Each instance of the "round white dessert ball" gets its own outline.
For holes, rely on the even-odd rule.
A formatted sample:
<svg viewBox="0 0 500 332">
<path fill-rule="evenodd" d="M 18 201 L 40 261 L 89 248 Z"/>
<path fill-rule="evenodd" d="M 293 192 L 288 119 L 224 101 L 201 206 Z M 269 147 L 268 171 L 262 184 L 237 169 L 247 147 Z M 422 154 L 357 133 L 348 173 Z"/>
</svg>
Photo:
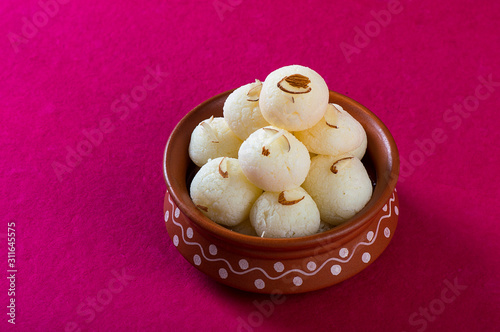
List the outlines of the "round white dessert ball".
<svg viewBox="0 0 500 332">
<path fill-rule="evenodd" d="M 294 135 L 307 147 L 309 151 L 318 154 L 336 156 L 347 153 L 350 153 L 361 159 L 366 151 L 367 139 L 365 130 L 360 123 L 339 105 L 333 104 L 329 104 L 326 112 L 322 120 L 312 127 L 304 131 L 295 132 Z"/>
<path fill-rule="evenodd" d="M 257 129 L 270 125 L 262 116 L 259 105 L 259 97 L 262 86 L 262 82 L 256 80 L 256 82 L 248 84 L 238 88 L 229 95 L 224 104 L 223 109 L 224 118 L 226 121 L 229 127 L 241 140 L 244 140 Z"/>
<path fill-rule="evenodd" d="M 233 231 L 241 234 L 253 236 L 257 236 L 257 234 L 251 223 L 249 219 L 248 219 L 244 221 L 235 226 L 230 227 L 229 229 Z"/>
<path fill-rule="evenodd" d="M 261 111 L 264 118 L 272 125 L 292 131 L 296 131 L 305 130 L 312 127 L 324 116 L 329 100 L 329 91 L 326 83 L 322 77 L 316 72 L 310 68 L 298 65 L 292 65 L 277 69 L 268 75 L 263 84 L 259 102 Z"/>
<path fill-rule="evenodd" d="M 304 189 L 309 193 L 316 203 L 320 212 L 322 221 L 334 225 L 338 225 L 351 218 L 365 206 L 372 196 L 372 183 L 362 162 L 357 158 L 351 155 L 333 156 L 318 155 L 311 160 L 311 167 L 308 176 L 303 184 Z"/>
<path fill-rule="evenodd" d="M 327 231 L 333 228 L 334 226 L 328 223 L 321 221 L 320 224 L 319 228 L 317 232 L 318 233 L 322 233 Z"/>
<path fill-rule="evenodd" d="M 257 199 L 252 208 L 250 214 L 250 221 L 258 236 L 269 238 L 288 238 L 312 235 L 318 232 L 320 225 L 320 214 L 315 202 L 303 188 L 299 187 L 294 189 L 281 192 L 265 192 Z"/>
<path fill-rule="evenodd" d="M 214 159 L 220 157 L 226 157 L 237 158 L 239 148 L 242 142 L 230 129 L 223 117 L 212 117 L 201 122 L 192 132 L 188 151 L 191 159 L 197 166 L 201 167 L 210 159 Z"/>
<path fill-rule="evenodd" d="M 363 129 L 363 137 L 361 145 L 357 148 L 353 150 L 346 152 L 356 157 L 361 160 L 362 160 L 366 152 L 367 148 L 367 136 L 365 131 Z"/>
<path fill-rule="evenodd" d="M 211 160 L 201 167 L 193 179 L 190 188 L 191 199 L 198 209 L 214 222 L 227 226 L 234 226 L 248 219 L 250 210 L 253 204 L 263 191 L 249 182 L 242 172 L 239 163 L 237 159 L 224 157 L 222 157 Z"/>
<path fill-rule="evenodd" d="M 250 181 L 258 187 L 266 191 L 271 191 L 278 192 L 295 188 L 301 185 L 309 172 L 310 162 L 309 152 L 305 146 L 290 133 L 285 130 L 270 126 L 259 129 L 251 134 L 243 143 L 239 149 L 238 158 L 243 172 Z"/>
</svg>

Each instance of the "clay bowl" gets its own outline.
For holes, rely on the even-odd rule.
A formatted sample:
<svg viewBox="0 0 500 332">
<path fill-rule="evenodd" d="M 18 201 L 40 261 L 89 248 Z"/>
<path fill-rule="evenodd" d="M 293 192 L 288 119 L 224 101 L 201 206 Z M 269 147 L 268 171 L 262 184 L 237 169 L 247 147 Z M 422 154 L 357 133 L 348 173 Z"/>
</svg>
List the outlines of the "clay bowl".
<svg viewBox="0 0 500 332">
<path fill-rule="evenodd" d="M 168 233 L 173 243 L 181 254 L 196 268 L 219 282 L 242 290 L 261 293 L 300 293 L 319 289 L 336 284 L 358 273 L 374 262 L 385 249 L 394 235 L 398 217 L 398 199 L 395 187 L 399 171 L 399 155 L 393 138 L 384 124 L 368 109 L 346 96 L 330 91 L 330 101 L 340 105 L 360 122 L 367 132 L 368 142 L 367 152 L 363 161 L 374 182 L 374 189 L 372 197 L 363 210 L 347 222 L 328 231 L 311 236 L 288 239 L 275 239 L 255 237 L 236 233 L 213 222 L 203 215 L 192 202 L 189 195 L 189 185 L 196 168 L 189 158 L 188 149 L 191 133 L 198 123 L 212 116 L 222 116 L 223 103 L 232 91 L 228 91 L 209 99 L 193 109 L 177 124 L 167 143 L 164 156 L 164 174 L 167 186 L 164 202 L 164 216 Z"/>
</svg>

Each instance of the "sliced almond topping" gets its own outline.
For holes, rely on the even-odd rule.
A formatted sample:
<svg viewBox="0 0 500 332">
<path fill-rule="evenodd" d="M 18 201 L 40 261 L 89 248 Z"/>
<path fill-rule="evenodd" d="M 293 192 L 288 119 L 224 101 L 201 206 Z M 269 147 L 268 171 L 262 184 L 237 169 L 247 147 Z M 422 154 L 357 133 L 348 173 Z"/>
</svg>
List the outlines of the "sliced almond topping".
<svg viewBox="0 0 500 332">
<path fill-rule="evenodd" d="M 310 79 L 307 77 L 303 75 L 299 74 L 296 74 L 285 77 L 285 81 L 291 85 L 292 86 L 298 88 L 304 88 L 304 89 L 308 88 L 308 84 L 311 83 Z"/>
<path fill-rule="evenodd" d="M 279 132 L 279 130 L 272 128 L 266 127 L 261 128 L 265 131 L 277 133 Z"/>
<path fill-rule="evenodd" d="M 335 112 L 335 110 L 339 111 L 332 105 L 330 104 L 328 105 L 332 107 L 328 107 L 325 113 L 325 116 L 324 116 L 326 124 L 330 127 L 337 129 L 338 129 L 337 123 L 338 117 L 338 113 L 340 112 Z"/>
<path fill-rule="evenodd" d="M 305 198 L 305 196 L 304 196 L 301 198 L 296 200 L 292 200 L 290 201 L 286 200 L 285 195 L 283 190 L 282 193 L 281 191 L 278 198 L 278 202 L 283 205 L 293 205 L 299 202 Z"/>
<path fill-rule="evenodd" d="M 283 91 L 287 93 L 294 94 L 303 94 L 308 93 L 313 89 L 307 85 L 311 83 L 311 82 L 309 78 L 303 75 L 299 74 L 293 74 L 295 75 L 286 76 L 280 81 L 277 83 L 277 87 Z M 291 87 L 301 89 L 305 89 L 305 91 L 292 91 L 288 89 L 283 86 L 283 82 L 289 83 L 287 84 L 291 86 Z"/>
<path fill-rule="evenodd" d="M 266 140 L 264 145 L 267 146 L 271 145 L 273 143 L 278 139 L 284 135 L 285 134 L 281 131 L 277 131 L 274 135 L 270 137 Z"/>
<path fill-rule="evenodd" d="M 210 119 L 203 121 L 200 124 L 210 137 L 212 143 L 219 143 L 219 140 L 216 133 L 213 129 L 210 124 L 212 122 L 213 118 L 213 116 L 211 116 Z"/>
<path fill-rule="evenodd" d="M 259 100 L 260 93 L 262 88 L 262 82 L 257 79 L 256 80 L 253 84 L 252 82 L 253 85 L 247 93 L 247 101 L 256 102 Z"/>
<path fill-rule="evenodd" d="M 284 134 L 283 137 L 286 141 L 287 145 L 287 152 L 290 152 L 291 148 L 290 142 L 286 136 Z"/>
<path fill-rule="evenodd" d="M 340 161 L 346 160 L 353 159 L 353 157 L 347 157 L 340 159 L 334 162 L 330 168 L 330 170 L 333 174 L 337 174 L 338 172 L 338 170 L 336 166 Z"/>
<path fill-rule="evenodd" d="M 228 178 L 227 164 L 227 160 L 224 164 L 224 168 L 227 170 L 225 171 L 223 171 L 221 166 L 226 159 L 226 157 L 224 157 L 219 164 L 218 170 L 220 175 L 224 178 Z"/>
<path fill-rule="evenodd" d="M 196 205 L 197 209 L 198 207 L 199 209 L 205 211 L 203 212 L 208 212 L 208 208 L 204 206 L 200 205 Z"/>
<path fill-rule="evenodd" d="M 289 142 L 288 138 L 284 135 L 284 131 L 282 130 L 278 130 L 271 128 L 263 128 L 264 130 L 271 131 L 275 132 L 275 134 L 267 139 L 264 143 L 264 147 L 262 148 L 268 147 L 272 144 L 279 139 L 281 149 L 287 151 L 285 152 L 289 152 L 291 148 L 290 142 Z"/>
<path fill-rule="evenodd" d="M 342 113 L 341 112 L 334 104 L 328 104 L 331 105 L 338 113 Z"/>
</svg>

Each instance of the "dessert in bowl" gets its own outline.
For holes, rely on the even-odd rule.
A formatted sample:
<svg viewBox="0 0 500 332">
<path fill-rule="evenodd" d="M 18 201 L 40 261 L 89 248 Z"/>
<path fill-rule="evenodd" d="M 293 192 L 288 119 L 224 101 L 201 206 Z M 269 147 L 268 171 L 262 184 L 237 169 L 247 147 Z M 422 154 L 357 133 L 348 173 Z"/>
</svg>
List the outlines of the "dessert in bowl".
<svg viewBox="0 0 500 332">
<path fill-rule="evenodd" d="M 239 233 L 212 221 L 192 202 L 189 190 L 192 180 L 199 169 L 191 160 L 188 152 L 192 131 L 203 121 L 213 116 L 222 117 L 224 102 L 234 89 L 210 98 L 190 111 L 175 127 L 166 145 L 163 163 L 167 189 L 164 201 L 164 215 L 168 233 L 179 252 L 196 268 L 221 283 L 247 291 L 263 293 L 301 293 L 334 285 L 360 272 L 372 263 L 385 249 L 394 235 L 399 214 L 397 193 L 395 187 L 399 171 L 399 157 L 395 141 L 386 126 L 369 110 L 352 99 L 329 90 L 329 103 L 338 104 L 361 124 L 366 131 L 367 149 L 362 161 L 373 183 L 373 193 L 364 207 L 351 218 L 338 226 L 313 235 L 290 238 L 266 238 Z"/>
</svg>

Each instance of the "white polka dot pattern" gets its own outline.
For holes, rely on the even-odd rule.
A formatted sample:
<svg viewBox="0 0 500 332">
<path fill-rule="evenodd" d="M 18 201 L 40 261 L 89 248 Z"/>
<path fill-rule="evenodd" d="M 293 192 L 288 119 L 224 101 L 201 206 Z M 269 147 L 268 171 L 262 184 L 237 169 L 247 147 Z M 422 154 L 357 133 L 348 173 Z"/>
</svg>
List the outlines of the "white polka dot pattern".
<svg viewBox="0 0 500 332">
<path fill-rule="evenodd" d="M 171 211 L 167 210 L 164 215 L 165 222 L 167 223 L 171 220 L 174 224 L 180 228 L 180 234 L 173 234 L 172 241 L 174 246 L 178 247 L 181 240 L 187 245 L 200 247 L 200 254 L 192 255 L 192 260 L 195 266 L 200 266 L 204 260 L 208 262 L 221 262 L 225 267 L 219 268 L 218 274 L 221 279 L 227 279 L 230 273 L 237 275 L 242 275 L 254 271 L 258 271 L 269 280 L 276 280 L 284 277 L 291 273 L 297 273 L 307 277 L 314 276 L 326 266 L 330 266 L 330 271 L 332 276 L 339 276 L 342 272 L 342 265 L 350 262 L 357 250 L 358 246 L 363 246 L 368 247 L 377 241 L 381 223 L 385 219 L 390 218 L 393 209 L 395 215 L 399 215 L 399 211 L 398 206 L 393 204 L 395 200 L 395 192 L 389 200 L 388 204 L 384 205 L 382 211 L 389 213 L 380 217 L 375 232 L 369 229 L 364 236 L 368 242 L 360 241 L 350 250 L 344 247 L 338 251 L 338 257 L 333 256 L 328 258 L 318 266 L 315 261 L 308 261 L 306 265 L 306 270 L 297 269 L 296 267 L 285 271 L 284 263 L 279 261 L 274 262 L 273 267 L 274 271 L 267 271 L 260 267 L 255 267 L 249 268 L 249 261 L 243 258 L 238 260 L 239 269 L 235 269 L 227 259 L 218 256 L 218 247 L 214 244 L 208 245 L 208 252 L 212 257 L 206 255 L 206 251 L 200 243 L 188 241 L 195 236 L 193 227 L 187 227 L 184 233 L 184 227 L 176 220 L 180 215 L 180 211 L 174 204 L 169 195 L 168 200 L 172 207 Z M 258 278 L 254 280 L 254 285 L 256 289 L 261 290 L 266 287 L 266 283 L 264 279 Z M 295 276 L 292 280 L 294 286 L 299 287 L 303 285 L 304 281 L 303 277 L 299 276 Z M 364 251 L 361 257 L 361 262 L 368 263 L 371 261 L 371 255 L 369 251 Z M 385 238 L 389 238 L 391 234 L 391 229 L 386 226 L 383 230 L 383 234 Z M 337 262 L 338 264 L 329 265 L 330 262 Z M 278 273 L 279 275 L 272 275 Z"/>
</svg>

